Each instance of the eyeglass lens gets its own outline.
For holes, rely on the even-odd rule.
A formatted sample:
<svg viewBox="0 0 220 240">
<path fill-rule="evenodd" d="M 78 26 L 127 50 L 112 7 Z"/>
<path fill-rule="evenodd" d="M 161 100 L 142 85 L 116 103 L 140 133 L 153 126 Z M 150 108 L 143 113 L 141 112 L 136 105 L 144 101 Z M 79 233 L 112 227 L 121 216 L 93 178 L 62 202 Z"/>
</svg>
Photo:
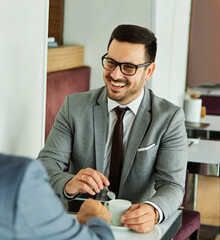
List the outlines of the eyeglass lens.
<svg viewBox="0 0 220 240">
<path fill-rule="evenodd" d="M 117 65 L 120 65 L 121 72 L 124 74 L 129 75 L 134 75 L 136 72 L 136 67 L 134 65 L 125 63 L 119 64 L 112 60 L 113 59 L 104 58 L 103 61 L 103 66 L 105 69 L 110 71 L 114 71 Z"/>
</svg>

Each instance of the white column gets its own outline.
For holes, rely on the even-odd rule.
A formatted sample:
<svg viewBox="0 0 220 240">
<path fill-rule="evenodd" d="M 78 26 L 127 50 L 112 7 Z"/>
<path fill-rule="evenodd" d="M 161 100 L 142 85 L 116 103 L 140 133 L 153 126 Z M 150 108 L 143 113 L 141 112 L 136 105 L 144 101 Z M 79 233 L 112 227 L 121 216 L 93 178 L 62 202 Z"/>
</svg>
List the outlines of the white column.
<svg viewBox="0 0 220 240">
<path fill-rule="evenodd" d="M 155 0 L 153 3 L 153 21 L 152 19 L 153 27 L 153 31 L 157 37 L 158 43 L 158 49 L 156 59 L 156 68 L 151 81 L 150 85 L 154 93 L 170 101 L 179 106 L 183 106 L 187 68 L 188 46 L 190 20 L 191 4 L 191 0 L 165 0 Z"/>
<path fill-rule="evenodd" d="M 31 157 L 36 157 L 43 145 L 44 141 L 45 105 L 46 68 L 48 23 L 48 12 L 49 0 L 37 0 L 39 1 L 30 0 L 10 1 L 0 0 L 0 14 L 1 18 L 0 25 L 1 32 L 0 45 L 0 132 L 0 152 L 26 156 Z"/>
</svg>

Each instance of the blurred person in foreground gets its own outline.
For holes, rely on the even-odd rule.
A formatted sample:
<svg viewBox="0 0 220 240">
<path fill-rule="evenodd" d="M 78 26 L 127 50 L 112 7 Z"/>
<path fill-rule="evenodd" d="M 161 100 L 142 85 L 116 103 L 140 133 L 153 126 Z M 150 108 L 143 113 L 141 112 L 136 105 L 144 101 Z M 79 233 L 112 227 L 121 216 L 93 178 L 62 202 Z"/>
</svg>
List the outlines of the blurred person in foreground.
<svg viewBox="0 0 220 240">
<path fill-rule="evenodd" d="M 96 201 L 92 199 L 88 199 L 81 207 L 77 216 L 78 222 L 74 219 L 70 218 L 64 209 L 62 204 L 50 186 L 48 177 L 45 170 L 39 161 L 27 158 L 8 155 L 0 154 L 0 239 L 9 240 L 19 239 L 22 240 L 68 240 L 76 240 L 80 239 L 87 240 L 110 240 L 114 239 L 113 235 L 108 225 L 111 218 L 110 212 L 102 205 L 100 201 Z"/>
</svg>

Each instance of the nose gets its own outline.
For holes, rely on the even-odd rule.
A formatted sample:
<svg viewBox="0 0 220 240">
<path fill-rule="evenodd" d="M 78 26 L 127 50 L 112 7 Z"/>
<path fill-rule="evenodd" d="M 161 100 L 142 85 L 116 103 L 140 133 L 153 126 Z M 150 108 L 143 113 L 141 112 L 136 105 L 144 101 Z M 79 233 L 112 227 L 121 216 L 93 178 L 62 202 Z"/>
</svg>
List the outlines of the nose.
<svg viewBox="0 0 220 240">
<path fill-rule="evenodd" d="M 114 79 L 118 79 L 122 77 L 123 75 L 120 69 L 120 66 L 117 66 L 113 72 L 111 73 L 113 74 L 111 74 Z"/>
</svg>

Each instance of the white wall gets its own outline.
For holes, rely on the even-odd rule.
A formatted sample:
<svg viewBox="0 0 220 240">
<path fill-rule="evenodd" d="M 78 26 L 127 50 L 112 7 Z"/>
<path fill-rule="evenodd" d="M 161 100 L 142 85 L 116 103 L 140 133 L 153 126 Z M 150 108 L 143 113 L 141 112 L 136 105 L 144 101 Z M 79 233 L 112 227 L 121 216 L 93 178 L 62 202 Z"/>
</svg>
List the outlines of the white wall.
<svg viewBox="0 0 220 240">
<path fill-rule="evenodd" d="M 78 1 L 76 0 L 65 0 L 64 17 L 64 44 L 79 44 L 85 46 L 85 65 L 91 66 L 91 89 L 98 87 L 103 85 L 102 74 L 102 70 L 100 58 L 106 51 L 107 43 L 113 29 L 119 24 L 128 23 L 142 25 L 152 30 L 155 34 L 158 40 L 158 50 L 156 60 L 156 68 L 149 85 L 156 94 L 182 107 L 184 95 L 187 67 L 188 45 L 189 26 L 190 20 L 191 0 L 152 0 L 141 0 L 137 1 L 127 0 L 114 0 L 110 1 L 96 0 L 91 1 L 85 0 Z"/>
<path fill-rule="evenodd" d="M 1 32 L 0 45 L 0 152 L 32 157 L 36 157 L 43 144 L 44 134 L 44 106 L 46 70 L 46 44 L 48 20 L 48 0 L 28 0 L 10 1 L 0 0 L 0 14 L 1 18 L 0 25 Z"/>
<path fill-rule="evenodd" d="M 189 32 L 190 18 L 191 6 L 191 0 L 155 0 L 153 5 L 154 11 L 153 22 L 153 30 L 158 40 L 158 50 L 156 60 L 156 68 L 153 77 L 151 81 L 151 87 L 154 92 L 158 95 L 182 107 L 184 97 L 185 87 L 187 68 L 188 46 Z"/>
<path fill-rule="evenodd" d="M 85 65 L 91 66 L 91 79 L 90 88 L 93 89 L 104 85 L 102 78 L 101 56 L 107 51 L 107 44 L 114 28 L 120 24 L 137 24 L 151 29 L 152 9 L 152 0 L 140 0 L 136 1 L 130 0 L 113 0 L 109 1 L 97 0 L 65 0 L 64 17 L 64 36 L 63 34 L 64 44 L 77 44 L 85 46 Z"/>
</svg>

